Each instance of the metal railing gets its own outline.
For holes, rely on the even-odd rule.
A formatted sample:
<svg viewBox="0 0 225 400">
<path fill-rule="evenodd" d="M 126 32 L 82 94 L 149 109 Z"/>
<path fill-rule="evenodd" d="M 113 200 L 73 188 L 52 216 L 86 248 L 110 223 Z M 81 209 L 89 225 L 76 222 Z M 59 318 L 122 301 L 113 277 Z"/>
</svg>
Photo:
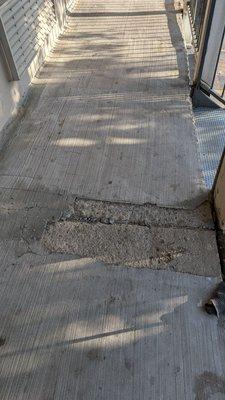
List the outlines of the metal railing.
<svg viewBox="0 0 225 400">
<path fill-rule="evenodd" d="M 199 44 L 196 60 L 196 64 L 194 78 L 193 93 L 195 93 L 195 99 L 199 91 L 204 93 L 212 100 L 213 98 L 225 105 L 225 23 L 225 2 L 220 0 L 207 0 L 205 9 L 200 12 L 198 6 L 198 2 L 200 5 L 200 0 L 190 0 L 188 6 L 191 14 L 193 12 L 193 17 L 197 22 L 197 14 L 203 18 L 201 24 L 198 26 L 196 22 L 197 31 L 196 36 L 198 36 Z M 200 26 L 200 30 L 198 30 L 199 26 Z"/>
<path fill-rule="evenodd" d="M 209 0 L 191 0 L 187 1 L 187 4 L 190 20 L 193 33 L 194 43 L 196 50 L 198 51 L 199 49 L 204 21 L 206 9 L 207 7 L 207 1 Z"/>
</svg>

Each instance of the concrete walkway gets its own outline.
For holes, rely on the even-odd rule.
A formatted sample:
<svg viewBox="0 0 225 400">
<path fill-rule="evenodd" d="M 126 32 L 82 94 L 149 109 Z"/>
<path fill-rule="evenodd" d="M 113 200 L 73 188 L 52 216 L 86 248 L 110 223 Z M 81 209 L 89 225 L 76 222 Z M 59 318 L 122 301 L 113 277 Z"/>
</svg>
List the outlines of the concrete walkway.
<svg viewBox="0 0 225 400">
<path fill-rule="evenodd" d="M 6 154 L 7 162 L 1 172 L 3 188 L 10 188 L 14 185 L 20 185 L 26 190 L 35 190 L 41 187 L 50 190 L 62 189 L 81 197 L 104 200 L 129 202 L 142 204 L 147 202 L 165 206 L 190 207 L 200 203 L 204 197 L 204 188 L 197 150 L 192 111 L 189 96 L 187 61 L 181 31 L 181 14 L 172 1 L 148 1 L 132 0 L 107 2 L 102 1 L 80 0 L 70 18 L 68 28 L 61 38 L 46 65 L 35 82 L 36 91 L 42 91 L 40 97 L 29 109 L 29 114 L 18 129 L 18 139 L 10 146 L 10 154 Z"/>
<path fill-rule="evenodd" d="M 172 1 L 99 1 L 80 0 L 72 12 L 68 27 L 34 83 L 24 117 L 10 133 L 11 139 L 1 153 L 0 170 L 0 400 L 158 400 L 225 399 L 224 329 L 203 311 L 202 304 L 221 277 L 214 227 L 208 202 L 200 203 L 205 194 L 197 154 L 197 146 L 188 91 L 186 58 L 182 39 L 180 13 Z"/>
</svg>

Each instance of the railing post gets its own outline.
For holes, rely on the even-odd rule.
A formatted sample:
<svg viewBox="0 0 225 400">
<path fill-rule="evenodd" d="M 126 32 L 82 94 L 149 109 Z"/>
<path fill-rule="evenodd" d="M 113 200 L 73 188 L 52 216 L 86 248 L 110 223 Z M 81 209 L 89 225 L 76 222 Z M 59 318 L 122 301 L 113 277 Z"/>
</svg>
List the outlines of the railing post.
<svg viewBox="0 0 225 400">
<path fill-rule="evenodd" d="M 201 74 L 203 69 L 205 56 L 207 47 L 210 30 L 211 27 L 212 15 L 214 7 L 214 0 L 208 0 L 206 9 L 202 28 L 200 41 L 199 46 L 199 50 L 197 54 L 196 66 L 195 69 L 193 82 L 195 86 L 198 86 L 198 84 L 201 78 Z"/>
<path fill-rule="evenodd" d="M 182 5 L 183 7 L 183 29 L 185 42 L 188 48 L 192 46 L 192 34 L 190 22 L 189 18 L 188 1 L 186 0 L 184 0 Z"/>
</svg>

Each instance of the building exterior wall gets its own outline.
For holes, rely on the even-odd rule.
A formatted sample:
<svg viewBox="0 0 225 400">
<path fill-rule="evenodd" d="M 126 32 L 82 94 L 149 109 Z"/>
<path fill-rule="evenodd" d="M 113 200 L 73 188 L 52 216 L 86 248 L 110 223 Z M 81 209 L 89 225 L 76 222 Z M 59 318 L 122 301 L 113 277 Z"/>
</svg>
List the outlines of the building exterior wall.
<svg viewBox="0 0 225 400">
<path fill-rule="evenodd" d="M 30 41 L 28 50 L 31 55 L 27 63 L 24 62 L 22 70 L 19 66 L 18 68 L 18 80 L 13 79 L 9 72 L 8 56 L 4 50 L 3 41 L 3 35 L 0 36 L 1 51 L 0 54 L 0 144 L 2 139 L 2 131 L 17 114 L 19 107 L 24 101 L 28 91 L 29 86 L 33 78 L 44 61 L 46 57 L 54 45 L 55 41 L 62 30 L 66 22 L 66 5 L 65 0 L 55 0 L 52 4 L 55 19 L 51 27 L 47 30 L 41 43 L 38 47 L 36 38 L 43 38 L 43 24 L 39 22 L 42 17 L 37 14 L 34 16 L 40 19 L 37 24 L 33 23 L 29 29 L 30 33 L 34 39 Z M 7 7 L 11 8 L 13 4 L 18 10 L 18 3 L 14 0 L 6 0 L 2 6 L 0 2 L 0 19 L 3 18 L 3 13 L 8 11 Z M 18 30 L 12 33 L 10 42 L 10 37 L 3 25 L 3 32 L 6 32 L 4 40 L 8 40 L 11 51 L 10 56 L 16 57 L 13 53 L 13 47 L 11 43 L 15 43 L 16 37 Z M 45 13 L 45 18 L 48 18 L 46 11 L 45 2 L 54 0 L 39 0 L 40 7 L 42 6 Z M 23 42 L 21 45 L 21 56 L 19 56 L 19 61 L 23 62 Z M 27 35 L 26 28 L 24 26 L 24 32 L 19 33 L 21 35 Z M 24 46 L 27 50 L 27 41 L 24 39 Z M 48 19 L 44 20 L 45 26 L 48 26 Z M 8 14 L 6 14 L 6 24 L 9 19 Z M 34 46 L 34 50 L 32 54 L 32 44 Z M 18 51 L 16 48 L 15 52 L 18 55 Z M 17 57 L 17 64 L 18 66 L 18 56 Z M 21 21 L 19 30 L 21 28 Z M 26 0 L 23 1 L 27 4 Z"/>
</svg>

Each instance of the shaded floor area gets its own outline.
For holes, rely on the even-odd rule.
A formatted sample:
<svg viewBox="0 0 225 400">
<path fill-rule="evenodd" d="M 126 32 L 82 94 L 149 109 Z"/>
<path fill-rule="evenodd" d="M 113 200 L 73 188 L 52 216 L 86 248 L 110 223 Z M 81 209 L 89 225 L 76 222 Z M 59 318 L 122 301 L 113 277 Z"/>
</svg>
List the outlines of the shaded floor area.
<svg viewBox="0 0 225 400">
<path fill-rule="evenodd" d="M 1 328 L 6 336 L 6 343 L 1 348 L 1 368 L 0 389 L 1 399 L 19 400 L 17 399 L 83 399 L 88 400 L 149 399 L 201 399 L 208 398 L 223 399 L 225 394 L 224 377 L 224 331 L 215 324 L 215 320 L 203 313 L 201 308 L 202 300 L 216 280 L 172 272 L 130 269 L 119 266 L 108 266 L 85 259 L 76 260 L 61 255 L 31 256 L 21 259 L 12 275 L 13 267 L 3 274 L 5 279 L 8 274 L 8 284 L 2 286 L 0 308 L 3 314 Z"/>
</svg>

